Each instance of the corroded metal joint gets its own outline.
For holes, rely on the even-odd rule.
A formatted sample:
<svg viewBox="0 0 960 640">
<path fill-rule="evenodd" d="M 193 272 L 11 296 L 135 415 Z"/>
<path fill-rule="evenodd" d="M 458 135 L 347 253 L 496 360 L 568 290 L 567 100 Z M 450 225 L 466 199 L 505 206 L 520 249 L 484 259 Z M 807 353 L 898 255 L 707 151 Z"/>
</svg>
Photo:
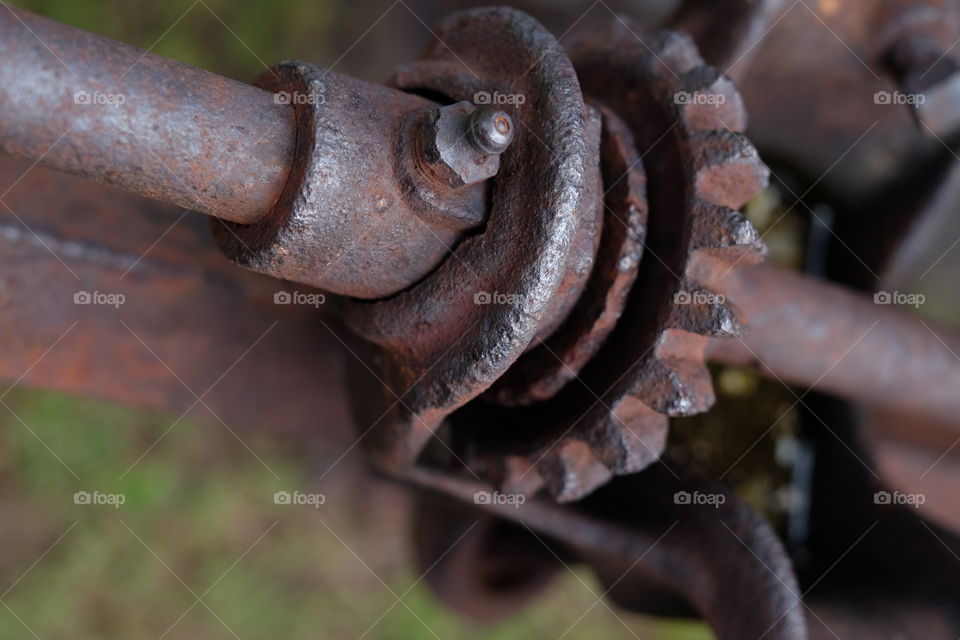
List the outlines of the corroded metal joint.
<svg viewBox="0 0 960 640">
<path fill-rule="evenodd" d="M 445 96 L 453 104 L 426 112 L 420 122 L 425 140 L 419 175 L 453 194 L 468 186 L 476 167 L 449 152 L 461 135 L 464 154 L 498 148 L 495 110 L 473 110 L 470 100 L 504 110 L 519 139 L 502 158 L 484 228 L 458 245 L 450 258 L 420 283 L 387 300 L 345 306 L 345 319 L 377 366 L 377 378 L 406 393 L 401 407 L 387 394 L 358 393 L 358 420 L 374 424 L 363 440 L 375 464 L 393 474 L 412 468 L 441 426 L 450 426 L 461 461 L 501 490 L 532 494 L 544 488 L 559 501 L 579 500 L 617 475 L 634 473 L 657 461 L 666 444 L 669 417 L 691 415 L 709 410 L 715 398 L 703 355 L 709 337 L 741 335 L 742 327 L 733 308 L 708 290 L 690 269 L 696 255 L 729 256 L 746 263 L 759 260 L 764 246 L 748 221 L 737 211 L 766 184 L 768 171 L 742 133 L 746 125 L 743 105 L 730 80 L 704 63 L 690 38 L 666 31 L 651 38 L 652 52 L 640 47 L 630 29 L 615 21 L 598 39 L 567 52 L 531 18 L 504 8 L 461 13 L 446 21 L 439 42 L 396 74 L 394 85 L 413 94 Z M 496 36 L 511 42 L 492 61 L 487 43 Z M 503 96 L 491 104 L 479 97 Z"/>
<path fill-rule="evenodd" d="M 658 459 L 666 444 L 669 417 L 706 412 L 715 398 L 703 357 L 708 338 L 742 334 L 736 310 L 710 291 L 692 268 L 698 256 L 753 262 L 761 257 L 763 244 L 738 210 L 766 184 L 768 172 L 742 133 L 746 124 L 742 102 L 728 78 L 704 64 L 690 38 L 668 31 L 653 37 L 653 52 L 635 46 L 632 32 L 616 22 L 598 39 L 567 52 L 535 21 L 515 11 L 493 9 L 458 14 L 444 24 L 445 39 L 395 75 L 393 88 L 371 85 L 300 62 L 281 62 L 255 83 L 294 108 L 297 150 L 284 191 L 268 217 L 250 226 L 216 221 L 216 237 L 226 254 L 249 269 L 361 299 L 343 304 L 344 319 L 368 352 L 386 391 L 404 389 L 402 407 L 385 394 L 364 394 L 357 415 L 378 425 L 363 437 L 374 463 L 392 473 L 412 466 L 442 424 L 457 424 L 458 435 L 472 443 L 463 459 L 495 485 L 533 493 L 544 487 L 559 501 L 578 500 L 617 475 L 638 472 Z M 486 42 L 506 33 L 513 38 L 491 63 Z M 530 420 L 543 426 L 537 435 L 519 435 Z M 440 96 L 450 104 L 438 105 L 422 95 Z"/>
<path fill-rule="evenodd" d="M 214 234 L 222 250 L 238 264 L 258 272 L 356 298 L 371 299 L 393 295 L 421 279 L 443 261 L 465 227 L 481 222 L 484 210 L 483 191 L 474 192 L 454 210 L 471 209 L 470 224 L 450 224 L 449 215 L 439 214 L 423 198 L 410 198 L 410 184 L 401 179 L 411 161 L 405 126 L 410 114 L 433 109 L 433 103 L 418 96 L 354 79 L 299 61 L 279 63 L 259 77 L 254 84 L 275 94 L 275 101 L 293 106 L 296 122 L 295 154 L 286 185 L 269 214 L 254 224 L 242 225 L 222 220 L 213 220 Z"/>
</svg>

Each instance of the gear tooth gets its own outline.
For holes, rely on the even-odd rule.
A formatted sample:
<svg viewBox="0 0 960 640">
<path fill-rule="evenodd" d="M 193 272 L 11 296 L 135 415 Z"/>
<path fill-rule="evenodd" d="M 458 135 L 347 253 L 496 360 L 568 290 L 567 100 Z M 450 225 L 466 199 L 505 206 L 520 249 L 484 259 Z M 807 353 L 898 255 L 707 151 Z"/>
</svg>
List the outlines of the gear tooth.
<svg viewBox="0 0 960 640">
<path fill-rule="evenodd" d="M 671 72 L 678 76 L 685 74 L 705 64 L 692 37 L 688 33 L 677 31 L 660 31 L 649 38 L 649 47 L 656 59 Z"/>
<path fill-rule="evenodd" d="M 726 130 L 697 133 L 690 141 L 690 151 L 695 163 L 695 193 L 701 199 L 714 204 L 738 210 L 767 186 L 770 172 L 751 143 L 741 134 Z"/>
<path fill-rule="evenodd" d="M 766 254 L 766 247 L 752 223 L 741 212 L 703 201 L 693 203 L 691 239 L 690 246 L 692 250 L 707 249 L 721 249 L 742 248 L 756 253 L 761 256 Z"/>
<path fill-rule="evenodd" d="M 745 328 L 740 322 L 731 306 L 727 304 L 724 296 L 714 293 L 688 279 L 683 282 L 674 296 L 674 303 L 666 324 L 672 328 L 711 337 L 738 337 L 745 335 Z"/>
<path fill-rule="evenodd" d="M 656 412 L 669 416 L 686 416 L 704 412 L 712 406 L 715 400 L 709 373 L 703 361 L 703 353 L 708 337 L 680 329 L 671 328 L 663 330 L 653 353 L 649 355 L 641 373 L 634 382 L 632 394 Z"/>
<path fill-rule="evenodd" d="M 596 458 L 588 444 L 577 439 L 566 437 L 556 444 L 536 462 L 537 469 L 547 488 L 556 501 L 563 503 L 578 500 L 609 481 L 613 476 L 612 471 Z"/>
<path fill-rule="evenodd" d="M 672 397 L 668 395 L 668 403 L 664 410 L 665 414 L 669 416 L 681 416 L 694 415 L 705 412 L 711 408 L 715 401 L 715 397 L 709 372 L 706 366 L 702 361 L 679 359 L 669 359 L 662 362 L 671 375 L 669 378 L 675 391 Z"/>
<path fill-rule="evenodd" d="M 676 83 L 676 90 L 671 99 L 677 104 L 680 118 L 690 131 L 707 131 L 724 129 L 741 133 L 746 130 L 747 122 L 746 112 L 741 98 L 732 81 L 712 67 L 702 66 L 680 77 Z"/>
<path fill-rule="evenodd" d="M 742 337 L 746 335 L 747 330 L 744 324 L 739 320 L 733 306 L 725 302 L 717 304 L 713 307 L 714 319 L 714 329 L 709 335 L 713 337 Z"/>
<path fill-rule="evenodd" d="M 715 399 L 708 371 L 703 363 L 679 359 L 664 359 L 654 361 L 633 394 L 652 406 L 655 411 L 672 417 L 689 416 L 707 411 L 713 404 Z"/>
<path fill-rule="evenodd" d="M 712 406 L 715 399 L 709 373 L 704 362 L 704 351 L 708 340 L 706 336 L 676 328 L 669 328 L 662 331 L 653 353 L 649 355 L 643 373 L 637 380 L 633 394 L 654 410 L 668 416 L 686 416 L 704 412 Z"/>
<path fill-rule="evenodd" d="M 665 449 L 668 431 L 668 420 L 666 416 L 656 412 L 639 399 L 629 394 L 619 398 L 612 408 L 603 407 L 603 417 L 581 421 L 578 437 L 589 444 L 595 456 L 615 474 L 621 474 L 638 472 L 657 460 Z"/>
</svg>

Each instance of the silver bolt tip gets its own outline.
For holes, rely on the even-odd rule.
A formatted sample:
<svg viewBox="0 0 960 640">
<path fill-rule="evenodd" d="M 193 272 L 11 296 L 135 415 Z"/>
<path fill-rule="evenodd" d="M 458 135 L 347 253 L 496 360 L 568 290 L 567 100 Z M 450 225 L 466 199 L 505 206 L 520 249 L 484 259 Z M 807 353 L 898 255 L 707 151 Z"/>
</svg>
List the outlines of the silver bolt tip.
<svg viewBox="0 0 960 640">
<path fill-rule="evenodd" d="M 498 155 L 504 152 L 510 145 L 514 138 L 514 126 L 512 120 L 508 114 L 501 110 L 488 107 L 479 107 L 470 116 L 470 136 L 474 146 L 485 153 L 492 155 Z"/>
</svg>

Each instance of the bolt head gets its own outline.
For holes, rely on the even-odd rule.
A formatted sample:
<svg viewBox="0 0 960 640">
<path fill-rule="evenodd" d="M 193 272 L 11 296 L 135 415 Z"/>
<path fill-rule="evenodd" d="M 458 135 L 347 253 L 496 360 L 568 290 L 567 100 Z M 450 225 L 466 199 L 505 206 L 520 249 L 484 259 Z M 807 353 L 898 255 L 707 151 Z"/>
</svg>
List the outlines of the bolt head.
<svg viewBox="0 0 960 640">
<path fill-rule="evenodd" d="M 502 110 L 489 107 L 479 107 L 470 115 L 469 130 L 471 141 L 475 147 L 487 154 L 501 154 L 509 147 L 514 137 L 514 128 L 512 120 L 508 114 Z"/>
<path fill-rule="evenodd" d="M 422 150 L 424 166 L 434 178 L 450 187 L 457 188 L 477 183 L 495 176 L 499 169 L 499 151 L 490 151 L 501 147 L 505 149 L 512 137 L 513 125 L 508 116 L 498 122 L 487 114 L 476 120 L 472 117 L 478 110 L 471 102 L 463 101 L 436 109 L 427 116 L 424 129 Z M 477 141 L 478 135 L 483 135 L 483 146 Z M 474 124 L 482 129 L 480 134 L 475 133 Z"/>
</svg>

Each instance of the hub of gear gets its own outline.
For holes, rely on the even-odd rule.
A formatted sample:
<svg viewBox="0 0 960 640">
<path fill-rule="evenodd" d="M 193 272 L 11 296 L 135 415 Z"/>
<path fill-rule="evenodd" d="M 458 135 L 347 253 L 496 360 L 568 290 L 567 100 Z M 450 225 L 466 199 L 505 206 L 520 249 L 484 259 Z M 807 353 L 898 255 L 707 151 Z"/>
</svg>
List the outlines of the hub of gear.
<svg viewBox="0 0 960 640">
<path fill-rule="evenodd" d="M 658 459 L 665 446 L 669 418 L 707 411 L 715 399 L 702 354 L 709 337 L 739 335 L 742 330 L 734 309 L 706 287 L 690 266 L 696 261 L 759 260 L 765 250 L 750 223 L 737 210 L 767 185 L 768 171 L 743 133 L 747 117 L 731 81 L 703 62 L 690 38 L 675 32 L 657 33 L 644 44 L 621 19 L 567 52 L 535 20 L 510 9 L 484 9 L 458 14 L 447 20 L 423 58 L 397 72 L 394 83 L 403 90 L 465 100 L 485 93 L 525 97 L 508 106 L 520 149 L 506 156 L 491 189 L 491 213 L 483 231 L 461 243 L 439 269 L 413 288 L 384 301 L 349 304 L 348 321 L 364 340 L 386 386 L 405 391 L 398 400 L 382 390 L 356 404 L 364 422 L 376 424 L 364 440 L 379 464 L 391 472 L 434 454 L 484 476 L 502 490 L 530 494 L 545 488 L 559 501 L 579 500 L 616 475 L 638 472 Z M 496 36 L 501 44 L 493 56 L 487 44 Z"/>
</svg>

